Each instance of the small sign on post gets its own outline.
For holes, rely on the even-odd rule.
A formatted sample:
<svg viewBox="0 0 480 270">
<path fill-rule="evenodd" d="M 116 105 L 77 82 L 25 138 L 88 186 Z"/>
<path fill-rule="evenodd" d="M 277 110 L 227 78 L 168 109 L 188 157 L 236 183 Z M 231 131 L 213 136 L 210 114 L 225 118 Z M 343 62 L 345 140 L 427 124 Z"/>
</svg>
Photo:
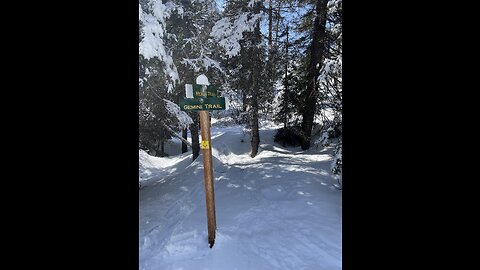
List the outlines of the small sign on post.
<svg viewBox="0 0 480 270">
<path fill-rule="evenodd" d="M 224 97 L 217 97 L 217 90 L 215 86 L 210 85 L 206 76 L 202 74 L 196 78 L 196 84 L 185 84 L 186 94 L 187 99 L 182 99 L 178 102 L 182 111 L 200 111 L 200 123 L 202 140 L 200 146 L 201 146 L 204 163 L 204 178 L 206 198 L 208 236 L 208 240 L 211 249 L 213 247 L 215 239 L 216 221 L 214 193 L 214 184 L 212 160 L 210 124 L 209 110 L 225 110 L 227 105 Z"/>
<path fill-rule="evenodd" d="M 185 87 L 186 93 L 186 97 L 189 98 L 193 98 L 193 89 L 192 84 L 186 84 Z"/>
<path fill-rule="evenodd" d="M 193 87 L 193 96 L 194 98 L 205 97 L 216 97 L 217 95 L 217 91 L 216 87 L 209 85 L 207 86 L 205 91 L 202 91 L 202 85 L 196 84 L 194 84 Z"/>
</svg>

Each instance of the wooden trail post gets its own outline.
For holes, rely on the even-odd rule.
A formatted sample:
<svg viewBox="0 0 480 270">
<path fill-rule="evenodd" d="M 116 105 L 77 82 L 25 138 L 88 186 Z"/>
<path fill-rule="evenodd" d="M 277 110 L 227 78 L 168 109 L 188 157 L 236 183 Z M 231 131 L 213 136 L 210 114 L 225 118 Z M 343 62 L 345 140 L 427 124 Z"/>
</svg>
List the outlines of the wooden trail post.
<svg viewBox="0 0 480 270">
<path fill-rule="evenodd" d="M 207 218 L 208 230 L 208 241 L 210 245 L 210 249 L 214 245 L 215 237 L 216 224 L 214 190 L 213 166 L 212 165 L 211 142 L 210 125 L 209 112 L 204 110 L 200 112 L 200 116 L 201 134 L 202 140 L 201 144 L 204 166 L 204 176 L 206 199 Z"/>
<path fill-rule="evenodd" d="M 207 77 L 204 75 L 199 75 L 196 80 L 197 84 L 191 85 L 186 84 L 186 99 L 181 99 L 179 103 L 181 111 L 200 111 L 200 123 L 202 140 L 200 145 L 202 150 L 204 165 L 204 182 L 205 186 L 208 234 L 208 240 L 211 249 L 213 247 L 215 239 L 216 223 L 215 204 L 214 187 L 213 166 L 211 144 L 210 122 L 209 113 L 210 110 L 225 110 L 226 106 L 225 97 L 217 97 L 217 91 L 215 87 L 209 85 Z"/>
</svg>

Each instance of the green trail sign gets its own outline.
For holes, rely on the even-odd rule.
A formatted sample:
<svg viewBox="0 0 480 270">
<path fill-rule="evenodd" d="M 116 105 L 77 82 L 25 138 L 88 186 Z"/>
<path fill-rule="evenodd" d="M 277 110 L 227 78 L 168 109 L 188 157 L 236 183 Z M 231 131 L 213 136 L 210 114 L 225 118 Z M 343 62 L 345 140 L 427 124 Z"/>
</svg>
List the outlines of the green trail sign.
<svg viewBox="0 0 480 270">
<path fill-rule="evenodd" d="M 193 98 L 181 99 L 179 102 L 180 109 L 183 111 L 192 111 L 213 110 L 224 110 L 226 109 L 225 104 L 225 98 L 223 97 L 210 97 L 208 98 Z"/>
<path fill-rule="evenodd" d="M 205 94 L 202 94 L 202 87 L 204 87 L 204 85 L 194 84 L 193 85 L 193 96 L 194 98 L 207 97 L 216 97 L 217 95 L 217 90 L 215 86 L 211 85 L 206 85 L 205 84 L 206 90 Z"/>
</svg>

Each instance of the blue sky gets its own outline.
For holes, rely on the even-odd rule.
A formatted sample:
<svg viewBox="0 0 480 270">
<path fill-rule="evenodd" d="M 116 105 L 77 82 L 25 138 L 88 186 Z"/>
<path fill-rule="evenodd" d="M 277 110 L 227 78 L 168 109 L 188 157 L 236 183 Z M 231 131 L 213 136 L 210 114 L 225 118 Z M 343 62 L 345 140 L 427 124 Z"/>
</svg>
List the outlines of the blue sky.
<svg viewBox="0 0 480 270">
<path fill-rule="evenodd" d="M 224 0 L 216 0 L 217 6 L 220 10 L 224 10 L 223 9 Z"/>
</svg>

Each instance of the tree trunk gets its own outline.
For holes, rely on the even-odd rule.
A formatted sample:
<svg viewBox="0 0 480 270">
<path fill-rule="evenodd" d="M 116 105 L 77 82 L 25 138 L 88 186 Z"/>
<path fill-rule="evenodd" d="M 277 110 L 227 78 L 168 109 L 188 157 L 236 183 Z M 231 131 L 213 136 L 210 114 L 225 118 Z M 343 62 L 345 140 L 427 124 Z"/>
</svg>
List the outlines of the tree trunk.
<svg viewBox="0 0 480 270">
<path fill-rule="evenodd" d="M 247 95 L 246 91 L 242 91 L 242 108 L 243 112 L 246 112 L 247 110 Z"/>
<path fill-rule="evenodd" d="M 272 0 L 269 0 L 268 15 L 268 42 L 269 50 L 271 50 L 272 44 L 272 31 L 273 19 L 272 12 L 273 14 Z"/>
<path fill-rule="evenodd" d="M 281 20 L 280 15 L 280 5 L 276 11 L 276 19 L 275 36 L 275 41 L 274 43 L 275 49 L 278 45 L 278 38 L 279 28 L 280 18 Z"/>
<path fill-rule="evenodd" d="M 183 140 L 182 143 L 182 154 L 188 151 L 187 145 Z M 182 136 L 186 141 L 187 139 L 187 128 L 186 128 L 182 130 Z"/>
<path fill-rule="evenodd" d="M 328 0 L 316 0 L 316 14 L 313 26 L 313 36 L 310 51 L 310 61 L 308 69 L 308 74 L 307 81 L 308 79 L 307 89 L 304 96 L 305 106 L 302 116 L 303 116 L 302 123 L 302 141 L 301 148 L 305 150 L 310 148 L 311 134 L 313 126 L 318 94 L 317 78 L 322 65 L 326 38 L 325 29 L 326 25 L 327 5 Z"/>
<path fill-rule="evenodd" d="M 289 110 L 288 108 L 289 106 L 288 101 L 289 103 L 288 96 L 289 98 L 288 85 L 288 67 L 289 61 L 288 63 L 289 58 L 288 51 L 288 34 L 289 36 L 288 30 L 288 26 L 287 24 L 286 31 L 286 46 L 285 44 L 286 50 L 286 55 L 285 74 L 285 80 L 284 103 L 284 129 L 286 129 L 288 124 L 288 118 Z"/>
<path fill-rule="evenodd" d="M 199 155 L 200 150 L 199 139 L 199 119 L 198 114 L 197 112 L 193 112 L 191 116 L 193 121 L 194 122 L 190 125 L 190 129 L 192 140 L 192 161 L 196 160 L 196 159 Z"/>
<path fill-rule="evenodd" d="M 163 138 L 160 142 L 160 156 L 163 157 L 165 156 L 164 145 L 165 140 L 164 142 Z"/>
<path fill-rule="evenodd" d="M 257 155 L 260 141 L 259 134 L 258 112 L 258 107 L 257 90 L 253 90 L 252 102 L 251 115 L 251 149 L 252 147 L 251 153 L 251 157 L 253 158 Z"/>
<path fill-rule="evenodd" d="M 249 77 L 251 87 L 250 92 L 251 92 L 250 113 L 251 140 L 251 157 L 253 158 L 257 155 L 259 146 L 260 139 L 259 134 L 259 124 L 258 119 L 259 105 L 258 101 L 259 89 L 261 84 L 262 77 L 261 75 L 262 71 L 262 67 L 259 65 L 254 65 L 253 68 L 252 73 Z M 255 30 L 256 35 L 255 35 L 253 40 L 254 44 L 260 43 L 261 36 L 260 31 L 260 24 L 258 21 Z M 256 58 L 260 59 L 259 57 Z"/>
<path fill-rule="evenodd" d="M 267 70 L 268 78 L 269 82 L 268 87 L 269 87 L 273 98 L 274 88 L 274 80 L 275 74 L 274 70 L 275 58 L 276 58 L 275 54 L 275 50 L 273 46 L 273 42 L 272 38 L 273 34 L 273 6 L 272 1 L 274 0 L 269 0 L 268 15 L 268 60 L 267 65 L 268 63 Z"/>
</svg>

